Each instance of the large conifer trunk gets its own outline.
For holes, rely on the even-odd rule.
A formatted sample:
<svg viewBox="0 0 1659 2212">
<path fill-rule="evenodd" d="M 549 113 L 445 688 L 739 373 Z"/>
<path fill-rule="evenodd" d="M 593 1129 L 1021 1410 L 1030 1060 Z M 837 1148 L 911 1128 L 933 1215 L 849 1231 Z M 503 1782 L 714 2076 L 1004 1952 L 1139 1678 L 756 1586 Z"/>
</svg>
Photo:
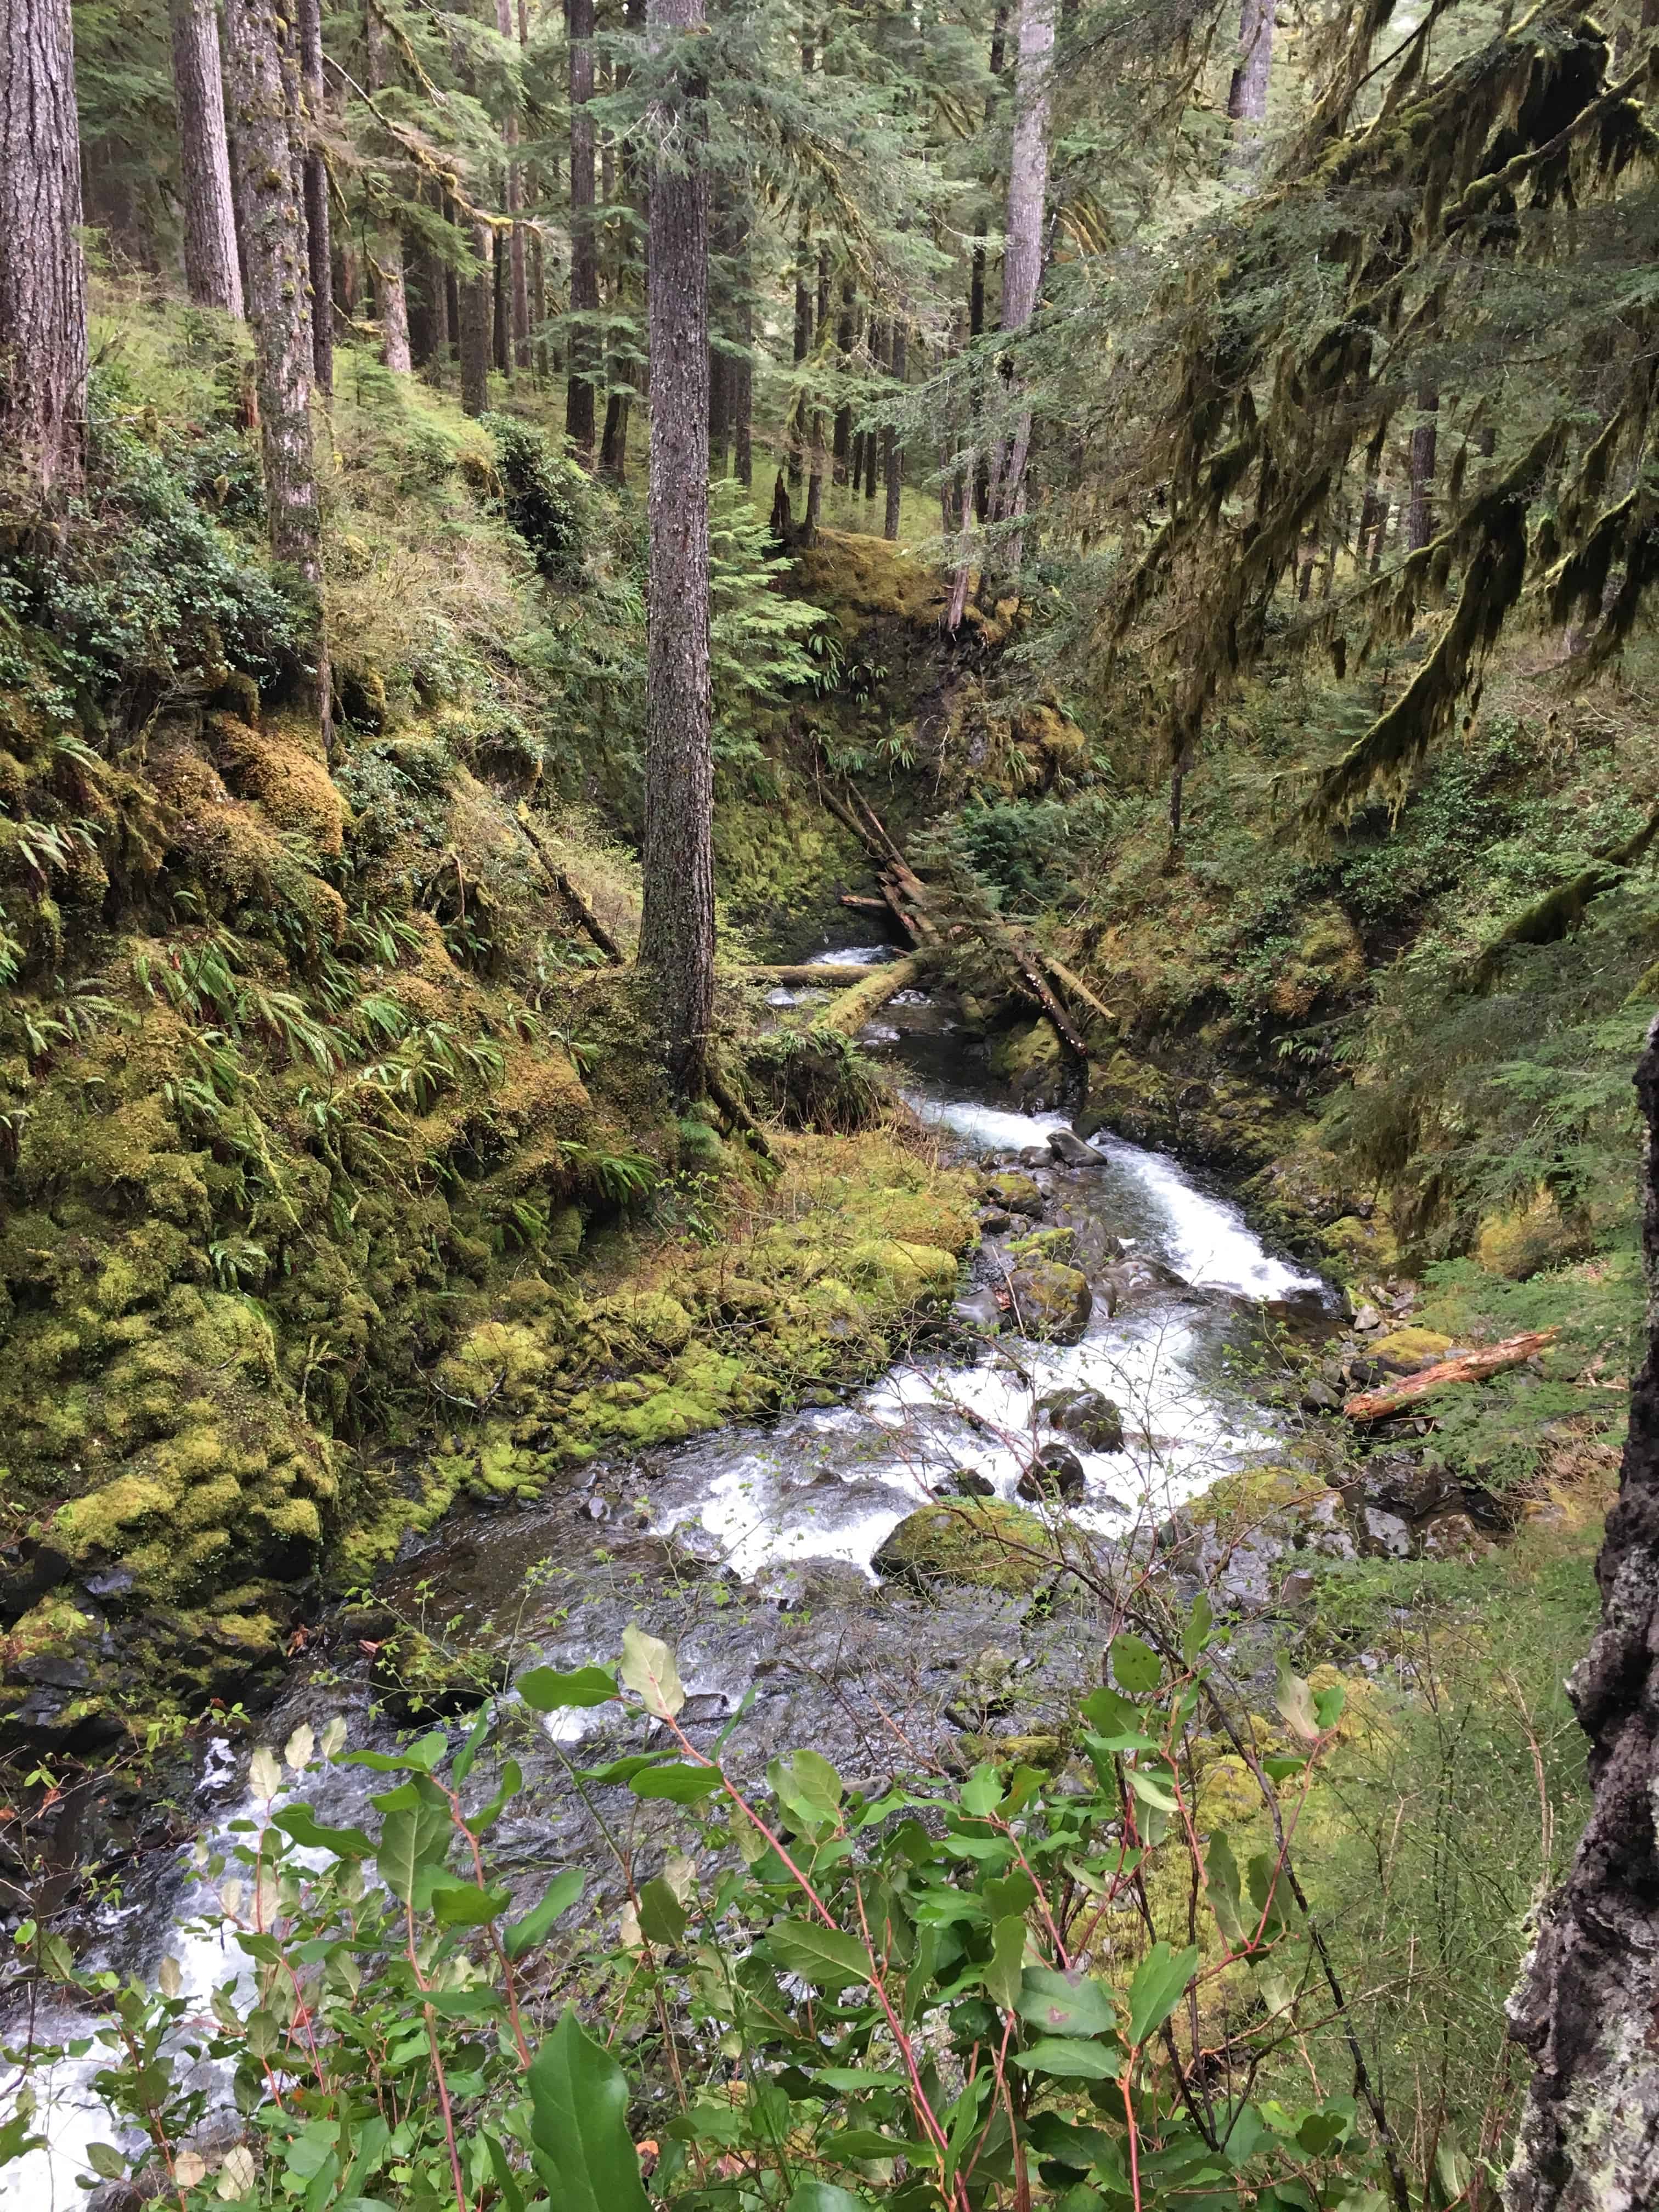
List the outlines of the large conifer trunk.
<svg viewBox="0 0 1659 2212">
<path fill-rule="evenodd" d="M 599 307 L 599 269 L 594 224 L 595 190 L 595 130 L 591 107 L 594 88 L 595 0 L 569 0 L 570 198 L 571 248 L 568 307 L 575 321 L 571 331 L 566 412 L 566 434 L 586 465 L 592 465 L 595 426 L 594 362 L 597 350 L 595 318 Z"/>
<path fill-rule="evenodd" d="M 245 308 L 238 258 L 216 10 L 211 0 L 172 0 L 171 40 L 184 214 L 184 251 L 187 286 L 192 301 L 241 319 Z"/>
<path fill-rule="evenodd" d="M 320 518 L 311 416 L 313 366 L 307 245 L 294 135 L 300 70 L 299 33 L 283 0 L 225 0 L 226 52 L 235 148 L 234 176 L 242 233 L 249 317 L 253 331 L 264 474 L 270 538 L 275 557 L 293 570 L 311 598 L 314 621 L 311 665 L 305 672 L 325 743 L 331 735 L 330 672 L 324 630 Z"/>
<path fill-rule="evenodd" d="M 18 494 L 28 503 L 75 486 L 83 465 L 88 361 L 84 264 L 79 233 L 82 215 L 70 0 L 0 0 L 0 513 L 11 508 Z"/>
<path fill-rule="evenodd" d="M 300 149 L 302 163 L 307 260 L 312 295 L 311 312 L 312 339 L 316 381 L 325 397 L 332 394 L 333 377 L 332 241 L 327 166 L 319 140 L 325 101 L 319 0 L 298 0 L 301 106 L 307 125 Z"/>
<path fill-rule="evenodd" d="M 1597 1565 L 1603 1618 L 1589 1651 L 1569 1680 L 1570 1694 L 1589 1741 L 1595 1806 L 1568 1879 L 1545 1907 L 1536 1942 L 1510 2008 L 1510 2027 L 1537 2067 L 1505 2197 L 1511 2212 L 1642 2212 L 1659 2203 L 1659 1024 L 1654 1026 L 1637 1072 L 1637 1091 L 1648 1127 L 1644 1239 L 1650 1288 L 1646 1359 L 1634 1382 L 1618 1495 Z"/>
<path fill-rule="evenodd" d="M 386 368 L 396 374 L 410 374 L 413 367 L 404 244 L 400 227 L 392 222 L 370 238 L 369 254 L 381 331 L 382 358 Z M 373 4 L 365 12 L 365 33 L 368 88 L 372 94 L 383 90 L 392 76 L 383 21 Z"/>
<path fill-rule="evenodd" d="M 459 349 L 461 396 L 464 410 L 471 416 L 481 416 L 489 407 L 489 378 L 493 350 L 493 234 L 487 222 L 474 225 L 473 248 L 479 271 L 462 283 L 459 297 Z"/>
<path fill-rule="evenodd" d="M 684 53 L 671 88 L 652 117 L 653 139 L 659 148 L 651 188 L 647 285 L 650 363 L 649 566 L 644 901 L 639 956 L 655 979 L 672 1083 L 678 1094 L 694 1097 L 702 1091 L 713 997 L 714 915 L 712 836 L 713 772 L 709 646 L 708 264 L 709 195 L 697 113 L 702 96 Z M 702 22 L 699 0 L 650 0 L 647 28 L 660 46 L 693 46 L 684 34 Z"/>
<path fill-rule="evenodd" d="M 1021 0 L 1018 17 L 1014 119 L 1008 185 L 1001 321 L 1003 331 L 1014 333 L 1027 328 L 1036 308 L 1042 272 L 1048 181 L 1051 70 L 1054 33 L 1054 0 Z M 1017 521 L 1025 508 L 1025 474 L 1031 430 L 1031 415 L 1024 412 L 994 462 L 988 504 L 992 521 Z M 1022 556 L 1021 533 L 1014 531 L 1000 564 L 1017 574 Z"/>
</svg>

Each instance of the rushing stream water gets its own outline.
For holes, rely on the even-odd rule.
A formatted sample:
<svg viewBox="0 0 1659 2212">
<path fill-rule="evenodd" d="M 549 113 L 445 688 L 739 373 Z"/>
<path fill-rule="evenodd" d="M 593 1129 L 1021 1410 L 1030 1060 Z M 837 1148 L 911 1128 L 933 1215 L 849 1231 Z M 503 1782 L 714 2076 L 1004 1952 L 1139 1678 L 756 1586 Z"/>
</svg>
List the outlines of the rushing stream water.
<svg viewBox="0 0 1659 2212">
<path fill-rule="evenodd" d="M 869 1714 L 902 1711 L 911 1741 L 939 1742 L 975 1718 L 961 1686 L 975 1650 L 1018 1651 L 1035 1716 L 1079 1678 L 1077 1632 L 1064 1615 L 1039 1638 L 1021 1601 L 984 1591 L 944 1592 L 932 1601 L 876 1587 L 869 1562 L 899 1520 L 964 1474 L 1011 1498 L 1039 1435 L 1038 1401 L 1063 1386 L 1097 1389 L 1121 1410 L 1124 1449 L 1079 1453 L 1086 1485 L 1072 1517 L 1103 1537 L 1124 1538 L 1275 1443 L 1273 1421 L 1235 1376 L 1262 1302 L 1318 1314 L 1322 1286 L 1262 1247 L 1234 1204 L 1206 1192 L 1172 1160 L 1104 1137 L 1104 1165 L 1074 1168 L 1027 1159 L 1044 1192 L 1044 1224 L 1073 1231 L 1078 1264 L 1096 1280 L 1121 1249 L 1139 1287 L 1113 1312 L 1099 1293 L 1082 1341 L 1066 1347 L 1000 1337 L 964 1365 L 960 1351 L 905 1363 L 841 1402 L 721 1431 L 589 1475 L 582 1506 L 604 1495 L 611 1518 L 597 1528 L 564 1493 L 522 1510 L 453 1514 L 390 1578 L 401 1609 L 493 1645 L 514 1673 L 538 1658 L 562 1668 L 614 1656 L 625 1621 L 636 1617 L 677 1644 L 692 1725 L 722 1720 L 750 1687 L 759 1692 L 730 1755 L 757 1772 L 774 1751 L 811 1741 L 859 1775 L 879 1772 L 894 1753 Z M 999 1104 L 944 1011 L 906 993 L 866 1031 L 866 1048 L 889 1060 L 914 1109 L 968 1156 L 1000 1163 L 1040 1147 L 1066 1117 Z M 210 1905 L 184 1853 L 141 1865 L 88 1932 L 88 1960 L 152 1976 L 163 1954 L 179 1961 L 184 1994 L 202 1997 L 237 1974 L 240 1954 L 201 1916 Z M 592 1840 L 586 1815 L 566 1783 L 560 1749 L 585 1729 L 613 1743 L 629 1729 L 605 1708 L 538 1724 L 518 1708 L 526 1789 L 496 1831 L 502 1875 L 536 1888 Z M 83 2146 L 112 2131 L 88 2092 L 97 2056 L 59 2066 L 43 2119 L 53 2147 L 0 2172 L 4 2212 L 64 2212 L 82 2203 Z M 261 1733 L 279 1745 L 295 1722 L 344 1715 L 354 1747 L 390 1740 L 362 1662 L 301 1669 Z M 250 1811 L 244 1753 L 219 1741 L 199 1768 L 191 1815 L 209 1843 Z M 325 1820 L 356 1820 L 378 1777 L 337 1766 L 302 1787 Z M 981 1280 L 997 1279 L 994 1243 L 976 1264 Z M 44 2038 L 73 2033 L 63 2017 L 41 2019 Z M 879 958 L 885 948 L 850 948 L 840 960 Z"/>
</svg>

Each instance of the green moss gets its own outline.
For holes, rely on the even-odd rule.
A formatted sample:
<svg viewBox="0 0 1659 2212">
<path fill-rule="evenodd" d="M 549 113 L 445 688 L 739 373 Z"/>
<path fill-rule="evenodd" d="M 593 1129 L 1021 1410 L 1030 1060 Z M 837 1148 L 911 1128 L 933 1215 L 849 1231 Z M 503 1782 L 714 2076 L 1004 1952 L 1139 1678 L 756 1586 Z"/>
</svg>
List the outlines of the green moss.
<svg viewBox="0 0 1659 2212">
<path fill-rule="evenodd" d="M 1041 1519 L 1018 1507 L 994 1499 L 967 1498 L 944 1501 L 918 1509 L 900 1522 L 882 1544 L 872 1561 L 878 1573 L 887 1578 L 923 1584 L 935 1581 L 989 1588 L 1016 1594 L 1029 1592 L 1054 1574 L 1062 1558 L 1054 1535 Z"/>
</svg>

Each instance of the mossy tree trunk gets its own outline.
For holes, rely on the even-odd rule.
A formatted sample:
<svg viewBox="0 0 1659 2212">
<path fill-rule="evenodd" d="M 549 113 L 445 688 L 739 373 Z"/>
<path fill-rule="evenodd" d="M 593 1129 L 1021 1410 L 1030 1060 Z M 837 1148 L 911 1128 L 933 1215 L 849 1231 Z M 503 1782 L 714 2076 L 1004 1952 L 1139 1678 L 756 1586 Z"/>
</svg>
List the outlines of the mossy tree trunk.
<svg viewBox="0 0 1659 2212">
<path fill-rule="evenodd" d="M 82 198 L 70 0 L 0 0 L 0 466 L 28 504 L 76 487 L 83 468 L 88 353 L 84 264 L 80 235 Z M 10 487 L 0 486 L 0 507 L 12 507 Z"/>
<path fill-rule="evenodd" d="M 372 236 L 368 248 L 380 325 L 382 359 L 387 369 L 398 374 L 413 373 L 404 246 L 401 228 L 391 222 Z M 373 0 L 369 0 L 363 19 L 369 91 L 379 92 L 392 80 L 385 27 Z"/>
<path fill-rule="evenodd" d="M 1601 1624 L 1568 1687 L 1589 1742 L 1594 1808 L 1568 1877 L 1544 1909 L 1535 1944 L 1510 2008 L 1510 2032 L 1532 2056 L 1536 2069 L 1505 2194 L 1510 2212 L 1648 2212 L 1659 2200 L 1659 1024 L 1653 1028 L 1636 1075 L 1637 1091 L 1647 1125 L 1644 1240 L 1649 1283 L 1648 1351 L 1633 1387 L 1618 1493 L 1596 1569 L 1602 1600 Z"/>
<path fill-rule="evenodd" d="M 312 343 L 317 385 L 325 398 L 331 397 L 333 384 L 333 261 L 328 171 L 321 137 L 325 106 L 320 0 L 297 0 L 301 108 L 305 119 L 302 155 L 307 246 L 312 298 Z"/>
<path fill-rule="evenodd" d="M 646 797 L 641 962 L 654 978 L 671 1081 L 679 1097 L 702 1095 L 712 1012 L 714 931 L 712 838 L 713 771 L 709 631 L 708 280 L 709 202 L 696 53 L 702 19 L 700 0 L 648 0 L 647 34 L 672 66 L 650 123 L 657 154 L 650 197 L 647 295 L 651 386 Z"/>
<path fill-rule="evenodd" d="M 225 0 L 226 46 L 235 151 L 234 174 L 252 331 L 269 535 L 273 553 L 292 573 L 311 605 L 308 665 L 300 670 L 326 745 L 331 738 L 331 677 L 324 623 L 321 527 L 311 410 L 314 369 L 307 248 L 295 138 L 300 70 L 299 33 L 282 0 Z"/>
<path fill-rule="evenodd" d="M 461 283 L 459 294 L 459 344 L 461 400 L 464 411 L 475 417 L 483 415 L 489 407 L 489 378 L 492 357 L 494 332 L 493 237 L 489 223 L 480 222 L 474 227 L 472 246 L 477 270 Z"/>
<path fill-rule="evenodd" d="M 184 252 L 187 287 L 192 301 L 241 319 L 245 307 L 238 257 L 222 82 L 217 14 L 212 0 L 172 0 L 171 43 L 184 222 Z"/>
<path fill-rule="evenodd" d="M 1231 82 L 1227 112 L 1236 127 L 1231 156 L 1236 168 L 1249 174 L 1259 164 L 1270 82 L 1277 0 L 1242 0 L 1238 57 Z"/>
</svg>

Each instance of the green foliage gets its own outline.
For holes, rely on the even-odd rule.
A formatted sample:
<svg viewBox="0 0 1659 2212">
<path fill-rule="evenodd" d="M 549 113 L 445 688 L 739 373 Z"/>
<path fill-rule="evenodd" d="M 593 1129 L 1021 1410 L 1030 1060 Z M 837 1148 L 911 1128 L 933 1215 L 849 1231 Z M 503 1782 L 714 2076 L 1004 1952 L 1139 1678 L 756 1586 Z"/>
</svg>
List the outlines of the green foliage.
<svg viewBox="0 0 1659 2212">
<path fill-rule="evenodd" d="M 491 413 L 483 420 L 494 441 L 501 477 L 502 508 L 508 523 L 531 549 L 540 573 L 551 582 L 568 586 L 580 579 L 592 529 L 589 482 L 575 462 L 556 455 L 544 432 L 512 416 Z"/>
<path fill-rule="evenodd" d="M 849 1036 L 821 1024 L 799 1029 L 781 1029 L 760 1036 L 750 1048 L 745 1065 L 755 1086 L 788 1127 L 852 1133 L 877 1126 L 889 1110 L 889 1092 L 881 1075 Z"/>
<path fill-rule="evenodd" d="M 819 2211 L 881 2203 L 987 2212 L 1026 2200 L 1033 2172 L 1069 2206 L 1128 2212 L 1148 2180 L 1231 2212 L 1276 2189 L 1281 2203 L 1366 2204 L 1378 2153 L 1352 2098 L 1290 2090 L 1308 2022 L 1330 2002 L 1292 1885 L 1275 1787 L 1261 1777 L 1254 1818 L 1279 1844 L 1251 1856 L 1246 1878 L 1212 1827 L 1206 1864 L 1212 1911 L 1190 1911 L 1207 1875 L 1191 1825 L 1218 1689 L 1208 1669 L 1209 1616 L 1200 1608 L 1169 1647 L 1122 1635 L 1113 1656 L 1127 1695 L 1097 1690 L 1074 1722 L 1056 1775 L 981 1762 L 959 1786 L 919 1783 L 868 1796 L 810 1748 L 771 1760 L 765 1793 L 743 1789 L 720 1758 L 747 1707 L 708 1753 L 678 1724 L 684 1693 L 671 1650 L 630 1626 L 617 1673 L 531 1671 L 521 1687 L 538 1711 L 620 1702 L 624 1719 L 656 1719 L 663 1741 L 573 1775 L 614 1837 L 631 1806 L 661 1808 L 648 1845 L 617 1859 L 626 1899 L 618 1918 L 565 1923 L 581 1887 L 573 1868 L 521 1918 L 491 1869 L 495 1824 L 523 1780 L 487 1714 L 456 1749 L 435 1729 L 396 1752 L 343 1754 L 380 1777 L 374 1829 L 329 1827 L 298 1793 L 343 1757 L 343 1722 L 253 1755 L 254 1815 L 195 1859 L 205 1920 L 230 1951 L 206 2017 L 165 1960 L 155 1986 L 77 1969 L 60 1940 L 28 1923 L 14 1948 L 13 1978 L 58 1984 L 94 2015 L 94 2093 L 136 2153 L 102 2144 L 89 2155 L 99 2174 L 163 2172 L 182 2212 L 302 2199 L 320 2212 L 384 2203 L 706 2212 L 739 2177 L 748 2202 Z M 1304 1823 L 1340 1700 L 1287 1676 L 1287 1693 L 1312 1717 L 1279 1779 Z M 214 2173 L 185 2142 L 209 2109 L 204 2057 L 229 2071 L 244 2133 Z M 19 2069 L 0 2162 L 29 2148 L 33 2076 L 64 2054 L 33 2038 L 7 2054 Z M 648 2110 L 658 2153 L 647 2186 L 635 2145 Z"/>
</svg>

